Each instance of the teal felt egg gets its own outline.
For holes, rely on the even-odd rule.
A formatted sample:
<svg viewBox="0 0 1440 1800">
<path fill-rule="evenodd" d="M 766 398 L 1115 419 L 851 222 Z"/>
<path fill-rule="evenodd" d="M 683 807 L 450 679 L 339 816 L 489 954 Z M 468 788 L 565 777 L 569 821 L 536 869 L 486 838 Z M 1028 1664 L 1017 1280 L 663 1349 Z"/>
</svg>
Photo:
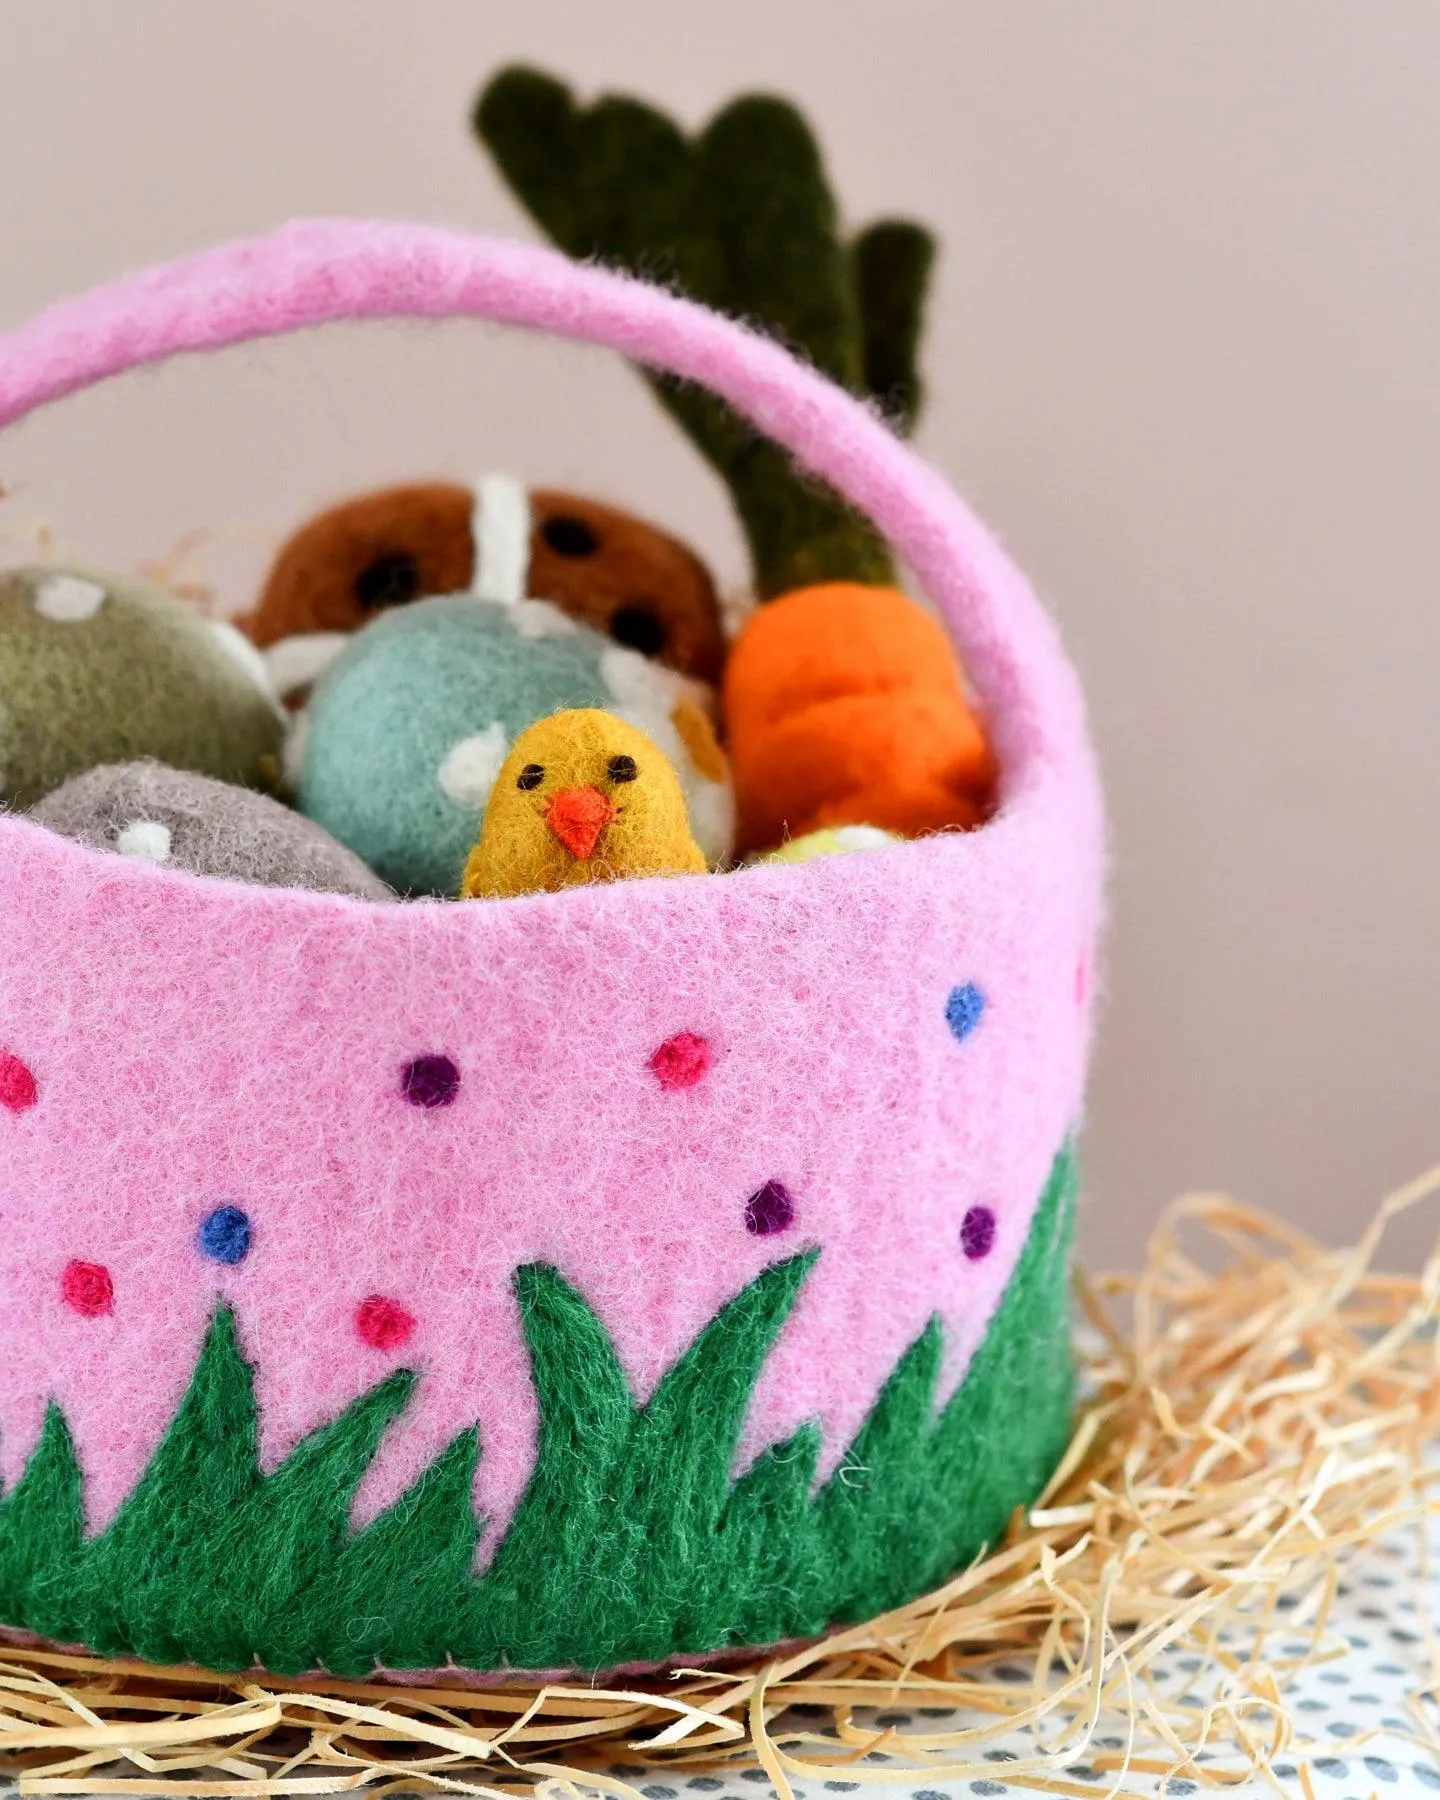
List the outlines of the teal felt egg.
<svg viewBox="0 0 1440 1800">
<path fill-rule="evenodd" d="M 205 620 L 188 605 L 142 582 L 65 569 L 21 569 L 0 575 L 0 805 L 25 809 L 70 778 L 97 766 L 150 758 L 180 768 L 251 786 L 275 785 L 284 726 L 259 656 L 234 628 Z"/>
<path fill-rule="evenodd" d="M 713 696 L 702 685 L 622 647 L 542 601 L 492 602 L 466 594 L 428 600 L 383 615 L 355 637 L 321 680 L 297 723 L 287 758 L 299 806 L 403 894 L 455 897 L 495 778 L 514 738 L 537 719 L 567 708 L 598 708 L 617 712 L 646 732 L 677 768 L 686 791 L 694 834 L 712 864 L 727 858 L 733 840 L 733 810 L 727 770 L 702 729 Z"/>
</svg>

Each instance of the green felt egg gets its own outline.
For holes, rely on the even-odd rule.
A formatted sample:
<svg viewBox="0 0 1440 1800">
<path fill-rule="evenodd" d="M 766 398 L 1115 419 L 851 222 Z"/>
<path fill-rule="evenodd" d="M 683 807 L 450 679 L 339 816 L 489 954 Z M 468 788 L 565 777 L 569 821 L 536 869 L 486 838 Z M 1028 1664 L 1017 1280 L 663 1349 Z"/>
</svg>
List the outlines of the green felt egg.
<svg viewBox="0 0 1440 1800">
<path fill-rule="evenodd" d="M 277 775 L 283 725 L 257 659 L 233 628 L 204 620 L 182 602 L 139 581 L 53 568 L 17 570 L 0 575 L 0 804 L 25 809 L 66 780 L 93 767 L 147 758 L 254 787 L 272 784 Z"/>
<path fill-rule="evenodd" d="M 498 603 L 464 595 L 422 601 L 382 616 L 356 636 L 319 683 L 298 723 L 288 759 L 295 780 L 297 804 L 402 893 L 455 897 L 497 773 L 516 735 L 539 718 L 573 707 L 615 711 L 646 733 L 676 768 L 686 793 L 692 831 L 712 864 L 728 856 L 733 836 L 733 803 L 725 771 L 699 767 L 677 721 L 677 709 L 709 703 L 709 689 L 614 643 L 545 602 Z"/>
</svg>

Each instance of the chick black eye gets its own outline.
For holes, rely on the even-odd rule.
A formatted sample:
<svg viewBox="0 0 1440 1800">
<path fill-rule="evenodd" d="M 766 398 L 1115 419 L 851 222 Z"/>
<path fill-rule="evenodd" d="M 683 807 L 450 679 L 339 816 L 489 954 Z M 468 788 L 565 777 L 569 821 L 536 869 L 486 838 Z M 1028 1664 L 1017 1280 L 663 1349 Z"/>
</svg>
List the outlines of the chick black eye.
<svg viewBox="0 0 1440 1800">
<path fill-rule="evenodd" d="M 620 608 L 611 618 L 609 632 L 613 640 L 646 656 L 656 656 L 664 646 L 667 636 L 663 624 L 651 611 L 638 605 Z"/>
<path fill-rule="evenodd" d="M 615 782 L 631 782 L 638 778 L 638 770 L 634 758 L 624 753 L 611 758 L 608 767 L 609 778 Z"/>
<path fill-rule="evenodd" d="M 546 545 L 559 555 L 569 558 L 583 558 L 592 555 L 598 547 L 598 539 L 593 529 L 584 520 L 568 515 L 559 515 L 546 520 L 541 527 L 541 536 Z"/>
<path fill-rule="evenodd" d="M 407 551 L 380 556 L 365 568 L 356 579 L 354 586 L 355 597 L 365 610 L 376 610 L 408 603 L 418 596 L 422 583 L 417 559 Z"/>
<path fill-rule="evenodd" d="M 525 766 L 517 778 L 516 784 L 519 789 L 526 791 L 534 790 L 543 782 L 544 776 L 543 767 L 532 763 Z"/>
</svg>

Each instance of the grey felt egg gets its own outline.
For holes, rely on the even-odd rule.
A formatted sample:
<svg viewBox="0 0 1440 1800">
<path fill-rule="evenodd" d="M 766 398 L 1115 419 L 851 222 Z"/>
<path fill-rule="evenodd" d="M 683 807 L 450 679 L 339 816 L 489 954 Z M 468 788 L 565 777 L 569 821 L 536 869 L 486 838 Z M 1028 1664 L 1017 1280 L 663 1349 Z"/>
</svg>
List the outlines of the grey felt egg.
<svg viewBox="0 0 1440 1800">
<path fill-rule="evenodd" d="M 149 761 L 96 768 L 63 784 L 33 807 L 30 817 L 42 825 L 95 848 L 164 864 L 193 873 L 266 886 L 306 888 L 382 901 L 395 898 L 391 891 L 359 858 L 318 825 L 263 794 Z"/>
<path fill-rule="evenodd" d="M 144 757 L 246 785 L 273 786 L 278 779 L 283 723 L 258 657 L 233 628 L 205 620 L 186 604 L 142 582 L 75 570 L 31 568 L 0 574 L 0 803 L 22 810 L 72 776 L 99 765 Z"/>
</svg>

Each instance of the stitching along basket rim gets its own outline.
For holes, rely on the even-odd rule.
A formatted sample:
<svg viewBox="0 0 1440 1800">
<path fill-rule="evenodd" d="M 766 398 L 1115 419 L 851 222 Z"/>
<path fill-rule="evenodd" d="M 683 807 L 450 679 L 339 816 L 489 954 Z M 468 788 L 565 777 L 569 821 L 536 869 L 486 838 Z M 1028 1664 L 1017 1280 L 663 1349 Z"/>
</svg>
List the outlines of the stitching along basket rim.
<svg viewBox="0 0 1440 1800">
<path fill-rule="evenodd" d="M 284 1673 L 457 1670 L 474 1675 L 661 1664 L 804 1636 L 907 1600 L 975 1554 L 1043 1484 L 1064 1445 L 1071 1399 L 1066 1273 L 1103 863 L 1103 815 L 1077 680 L 1023 577 L 940 477 L 857 402 L 763 337 L 661 290 L 545 250 L 414 225 L 315 220 L 117 281 L 0 337 L 0 425 L 129 368 L 346 318 L 480 318 L 591 341 L 710 388 L 875 521 L 950 625 L 987 714 L 1002 772 L 1001 808 L 982 829 L 820 861 L 470 905 L 368 902 L 218 882 L 99 854 L 0 815 L 0 1068 L 21 1073 L 0 1087 L 0 1624 L 103 1652 Z M 707 1040 L 704 1077 L 683 1090 L 655 1079 L 655 1052 L 684 1032 Z M 444 1104 L 416 1104 L 416 1062 L 444 1057 Z M 243 1219 L 240 1256 L 213 1254 L 215 1216 Z"/>
</svg>

